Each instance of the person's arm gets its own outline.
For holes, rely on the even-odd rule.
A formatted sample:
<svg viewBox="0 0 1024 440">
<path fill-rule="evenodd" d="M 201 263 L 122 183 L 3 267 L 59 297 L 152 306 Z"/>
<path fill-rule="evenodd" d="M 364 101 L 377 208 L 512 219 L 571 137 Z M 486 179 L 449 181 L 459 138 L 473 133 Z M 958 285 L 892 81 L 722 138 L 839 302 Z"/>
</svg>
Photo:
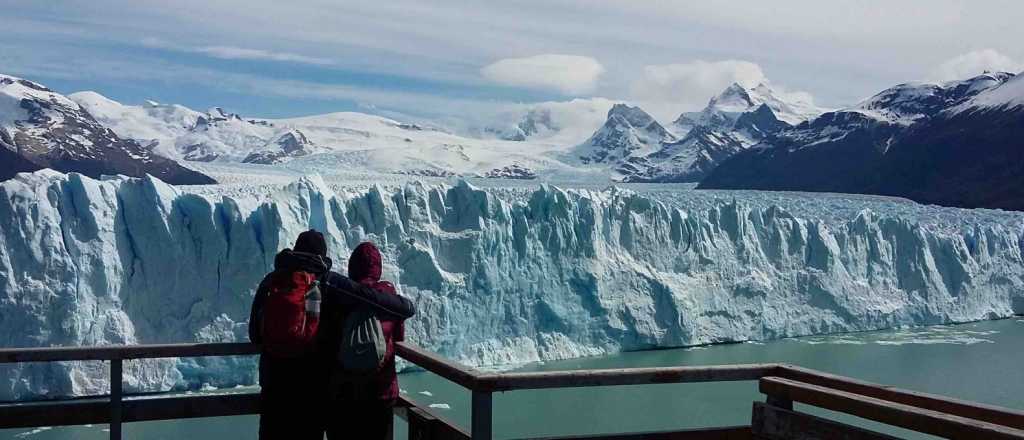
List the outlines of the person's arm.
<svg viewBox="0 0 1024 440">
<path fill-rule="evenodd" d="M 248 325 L 248 332 L 250 341 L 257 344 L 262 343 L 260 324 L 260 318 L 263 306 L 268 293 L 270 276 L 269 275 L 263 279 L 258 287 L 253 299 Z"/>
<path fill-rule="evenodd" d="M 350 279 L 335 272 L 330 272 L 325 278 L 324 283 L 329 288 L 324 290 L 324 296 L 331 295 L 333 301 L 340 305 L 348 307 L 364 304 L 370 305 L 386 315 L 379 318 L 384 319 L 403 320 L 415 316 L 415 308 L 411 301 L 399 295 L 392 293 L 382 292 L 362 285 Z"/>
</svg>

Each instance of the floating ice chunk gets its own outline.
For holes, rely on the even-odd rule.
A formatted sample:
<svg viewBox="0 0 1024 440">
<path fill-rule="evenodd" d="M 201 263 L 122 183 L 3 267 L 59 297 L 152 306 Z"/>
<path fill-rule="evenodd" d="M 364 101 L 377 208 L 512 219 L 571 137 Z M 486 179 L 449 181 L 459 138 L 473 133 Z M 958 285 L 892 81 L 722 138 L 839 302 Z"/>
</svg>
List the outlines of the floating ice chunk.
<svg viewBox="0 0 1024 440">
<path fill-rule="evenodd" d="M 23 432 L 15 435 L 15 438 L 24 438 L 44 432 L 48 430 L 52 429 L 52 427 L 45 426 L 47 427 L 40 427 L 33 429 L 29 431 Z"/>
</svg>

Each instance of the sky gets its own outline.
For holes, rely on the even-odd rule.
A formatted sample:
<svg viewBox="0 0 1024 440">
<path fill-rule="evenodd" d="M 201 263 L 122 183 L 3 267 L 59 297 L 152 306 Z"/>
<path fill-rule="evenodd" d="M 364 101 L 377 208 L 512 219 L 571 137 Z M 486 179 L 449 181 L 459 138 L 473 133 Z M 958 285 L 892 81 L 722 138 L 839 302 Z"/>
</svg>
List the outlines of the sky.
<svg viewBox="0 0 1024 440">
<path fill-rule="evenodd" d="M 237 1 L 181 0 L 169 1 L 35 1 L 0 0 L 0 72 L 32 79 L 63 93 L 92 90 L 129 105 L 151 100 L 203 109 L 217 106 L 252 117 L 288 117 L 340 111 L 360 111 L 403 119 L 458 123 L 487 118 L 516 107 L 539 102 L 600 98 L 640 105 L 661 120 L 670 120 L 683 111 L 697 110 L 733 81 L 753 85 L 764 81 L 785 92 L 800 92 L 821 106 L 834 108 L 853 104 L 889 86 L 915 80 L 940 81 L 972 76 L 986 70 L 1024 71 L 1024 2 L 1017 0 L 954 1 L 950 0 L 768 1 L 690 2 L 676 1 L 540 0 L 518 1 Z"/>
</svg>

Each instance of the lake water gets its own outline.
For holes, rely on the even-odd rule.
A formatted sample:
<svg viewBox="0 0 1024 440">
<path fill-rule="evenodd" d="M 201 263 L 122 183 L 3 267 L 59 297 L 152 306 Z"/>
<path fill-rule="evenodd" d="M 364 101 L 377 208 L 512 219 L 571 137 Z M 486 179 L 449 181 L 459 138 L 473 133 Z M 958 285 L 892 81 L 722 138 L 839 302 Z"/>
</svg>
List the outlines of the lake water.
<svg viewBox="0 0 1024 440">
<path fill-rule="evenodd" d="M 760 343 L 748 343 L 630 353 L 525 366 L 524 371 L 781 362 L 790 363 L 874 382 L 1024 410 L 1024 318 L 1015 318 L 990 322 L 791 339 Z M 633 386 L 524 391 L 495 394 L 495 433 L 499 438 L 656 430 L 661 429 L 749 424 L 752 400 L 764 400 L 753 382 Z M 125 424 L 125 438 L 164 439 L 218 439 L 255 438 L 257 417 L 253 416 Z M 468 425 L 469 391 L 426 372 L 400 375 L 401 388 L 411 399 L 433 406 L 440 413 L 461 424 Z M 0 439 L 106 439 L 105 425 L 34 429 L 0 430 Z M 887 430 L 898 435 L 916 438 L 928 438 L 897 430 Z M 841 419 L 880 429 L 885 428 L 847 417 Z M 396 425 L 396 439 L 404 433 L 404 426 Z M 824 413 L 798 405 L 798 409 Z"/>
</svg>

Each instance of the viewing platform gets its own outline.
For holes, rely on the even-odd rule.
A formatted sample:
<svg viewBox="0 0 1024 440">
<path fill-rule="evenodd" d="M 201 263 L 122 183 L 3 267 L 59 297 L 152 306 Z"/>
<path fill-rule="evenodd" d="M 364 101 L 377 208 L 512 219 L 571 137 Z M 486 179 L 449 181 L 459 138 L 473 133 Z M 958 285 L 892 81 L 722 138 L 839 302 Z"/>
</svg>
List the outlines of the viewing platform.
<svg viewBox="0 0 1024 440">
<path fill-rule="evenodd" d="M 652 432 L 644 432 L 544 438 L 549 439 L 665 439 L 695 440 L 712 439 L 891 439 L 895 437 L 795 410 L 794 403 L 830 410 L 913 431 L 953 439 L 1024 439 L 1024 411 L 993 406 L 875 384 L 786 364 L 757 364 L 531 372 L 486 373 L 453 362 L 409 343 L 397 343 L 399 356 L 472 392 L 471 423 L 467 429 L 407 397 L 401 397 L 394 413 L 408 422 L 408 439 L 492 439 L 493 393 L 535 389 L 708 382 L 755 381 L 766 401 L 752 401 L 750 425 Z M 259 354 L 259 346 L 246 343 L 217 343 L 213 344 L 172 344 L 121 346 L 21 348 L 0 349 L 0 363 L 75 361 L 108 361 L 111 387 L 109 395 L 29 402 L 0 403 L 0 429 L 109 423 L 111 439 L 122 439 L 122 424 L 132 422 L 259 414 L 259 393 L 126 396 L 123 392 L 123 360 L 157 358 L 251 355 Z"/>
</svg>

